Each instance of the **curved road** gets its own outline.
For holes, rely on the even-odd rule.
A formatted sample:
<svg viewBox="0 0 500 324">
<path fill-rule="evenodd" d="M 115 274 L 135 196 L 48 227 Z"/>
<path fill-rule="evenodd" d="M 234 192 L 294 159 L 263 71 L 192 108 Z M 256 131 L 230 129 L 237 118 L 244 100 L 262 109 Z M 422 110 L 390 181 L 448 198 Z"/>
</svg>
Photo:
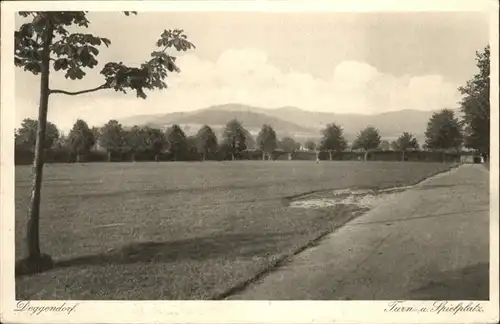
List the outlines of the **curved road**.
<svg viewBox="0 0 500 324">
<path fill-rule="evenodd" d="M 320 244 L 297 255 L 284 266 L 275 270 L 240 293 L 227 299 L 263 300 L 484 300 L 489 298 L 489 172 L 481 165 L 463 165 L 453 170 L 433 177 L 404 192 L 400 193 L 326 237 Z"/>
</svg>

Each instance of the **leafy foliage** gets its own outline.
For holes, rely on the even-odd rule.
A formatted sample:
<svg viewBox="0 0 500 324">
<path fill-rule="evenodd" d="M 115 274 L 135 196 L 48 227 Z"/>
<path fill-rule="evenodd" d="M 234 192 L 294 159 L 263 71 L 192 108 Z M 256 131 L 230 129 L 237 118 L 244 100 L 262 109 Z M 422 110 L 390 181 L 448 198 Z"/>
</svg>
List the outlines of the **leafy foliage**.
<svg viewBox="0 0 500 324">
<path fill-rule="evenodd" d="M 247 132 L 239 121 L 235 119 L 229 121 L 224 130 L 223 135 L 223 143 L 227 148 L 230 153 L 234 156 L 235 155 L 240 154 L 247 149 L 247 138 L 246 134 Z"/>
<path fill-rule="evenodd" d="M 134 153 L 145 150 L 145 145 L 147 133 L 141 128 L 137 126 L 133 126 L 130 130 L 125 130 L 123 137 L 124 145 L 127 151 Z"/>
<path fill-rule="evenodd" d="M 166 136 L 168 144 L 169 149 L 173 154 L 176 161 L 180 157 L 188 152 L 189 146 L 187 138 L 184 132 L 178 125 L 174 124 L 167 131 L 167 136 Z"/>
<path fill-rule="evenodd" d="M 55 140 L 51 147 L 52 148 L 58 150 L 64 150 L 68 148 L 68 138 L 65 134 L 61 132 L 57 140 Z"/>
<path fill-rule="evenodd" d="M 116 120 L 110 120 L 101 128 L 100 133 L 99 142 L 100 146 L 110 151 L 121 151 L 124 147 L 125 141 L 125 137 L 124 139 L 125 134 L 122 125 Z"/>
<path fill-rule="evenodd" d="M 38 127 L 38 121 L 28 118 L 23 120 L 20 128 L 16 130 L 15 135 L 15 146 L 24 149 L 31 150 L 35 150 L 36 139 Z M 50 148 L 58 139 L 60 134 L 55 124 L 48 122 L 47 123 L 44 145 L 45 148 Z"/>
<path fill-rule="evenodd" d="M 458 89 L 463 96 L 459 106 L 464 115 L 465 146 L 481 151 L 489 154 L 490 136 L 490 103 L 489 99 L 490 93 L 490 45 L 485 47 L 483 52 L 476 52 L 476 58 L 477 66 L 479 71 L 468 81 L 465 86 Z"/>
<path fill-rule="evenodd" d="M 266 125 L 263 125 L 261 130 L 258 135 L 257 140 L 257 144 L 260 150 L 267 153 L 272 153 L 277 147 L 277 138 L 276 133 L 273 128 L 269 125 L 264 124 Z"/>
<path fill-rule="evenodd" d="M 199 130 L 196 135 L 196 145 L 198 152 L 202 153 L 204 158 L 208 156 L 216 153 L 218 149 L 218 142 L 217 137 L 213 131 L 212 128 L 207 125 L 203 125 Z"/>
<path fill-rule="evenodd" d="M 111 43 L 108 39 L 94 36 L 90 34 L 76 33 L 69 33 L 68 27 L 75 26 L 87 28 L 90 23 L 86 17 L 86 12 L 19 12 L 21 16 L 32 20 L 23 24 L 15 34 L 15 64 L 34 74 L 40 73 L 43 62 L 42 52 L 44 45 L 44 33 L 52 31 L 50 38 L 55 40 L 51 44 L 46 44 L 50 49 L 50 60 L 54 61 L 53 66 L 56 71 L 62 70 L 66 71 L 66 78 L 77 79 L 81 79 L 85 74 L 82 68 L 92 68 L 97 65 L 96 56 L 99 52 L 96 46 L 103 44 L 107 46 Z"/>
<path fill-rule="evenodd" d="M 341 126 L 340 126 L 333 123 L 326 126 L 327 127 L 321 131 L 323 136 L 320 143 L 320 150 L 342 152 L 347 146 L 347 142 L 343 135 L 343 130 Z"/>
<path fill-rule="evenodd" d="M 391 149 L 391 143 L 390 143 L 386 140 L 382 140 L 379 145 L 379 149 L 383 151 L 386 151 Z"/>
<path fill-rule="evenodd" d="M 381 141 L 381 137 L 378 130 L 371 126 L 369 126 L 363 130 L 359 133 L 352 146 L 353 149 L 362 149 L 366 151 L 375 149 L 379 147 Z"/>
<path fill-rule="evenodd" d="M 278 146 L 286 152 L 289 153 L 295 152 L 296 150 L 300 149 L 300 143 L 296 142 L 293 138 L 288 137 L 284 137 L 278 144 Z"/>
<path fill-rule="evenodd" d="M 87 18 L 87 11 L 79 12 L 20 12 L 19 14 L 29 20 L 20 27 L 15 33 L 15 48 L 14 59 L 15 65 L 34 74 L 40 73 L 43 64 L 48 64 L 48 60 L 52 61 L 54 71 L 64 71 L 66 78 L 74 80 L 83 78 L 86 74 L 85 69 L 92 69 L 99 64 L 97 57 L 99 53 L 99 46 L 111 46 L 111 41 L 107 38 L 79 32 L 69 33 L 69 26 L 89 27 L 90 22 Z M 128 89 L 136 91 L 137 97 L 146 98 L 144 90 L 165 89 L 168 85 L 164 82 L 170 72 L 180 72 L 179 68 L 175 63 L 176 57 L 170 54 L 167 50 L 186 51 L 195 47 L 187 38 L 183 31 L 179 29 L 163 31 L 156 43 L 157 50 L 151 52 L 151 58 L 138 66 L 128 66 L 121 62 L 107 62 L 100 72 L 104 78 L 104 82 L 96 88 L 75 92 L 70 92 L 62 90 L 50 90 L 50 93 L 60 93 L 72 95 L 105 89 L 112 89 L 126 93 Z M 43 46 L 49 46 L 49 58 L 43 58 Z M 44 44 L 44 37 L 46 33 L 50 33 L 48 40 L 54 39 L 48 44 Z M 127 16 L 134 12 L 124 12 Z"/>
<path fill-rule="evenodd" d="M 84 120 L 78 119 L 71 130 L 68 135 L 68 145 L 72 152 L 77 154 L 88 153 L 95 143 L 94 133 L 89 129 L 88 125 Z"/>
<path fill-rule="evenodd" d="M 393 148 L 397 150 L 404 151 L 415 149 L 413 150 L 419 149 L 419 145 L 417 140 L 413 135 L 413 134 L 407 132 L 403 132 L 403 133 L 394 143 Z"/>
<path fill-rule="evenodd" d="M 144 89 L 150 90 L 167 88 L 167 84 L 163 80 L 167 77 L 169 72 L 180 72 L 179 68 L 175 63 L 176 57 L 169 55 L 166 51 L 170 48 L 174 48 L 178 51 L 187 51 L 195 46 L 187 40 L 187 37 L 182 30 L 174 29 L 176 30 L 164 30 L 156 44 L 160 49 L 151 53 L 152 58 L 144 63 L 139 67 L 127 67 L 121 62 L 111 62 L 106 64 L 101 72 L 105 77 L 106 82 L 105 87 L 113 88 L 116 91 L 120 91 L 126 93 L 126 89 L 129 88 L 136 91 L 137 97 L 146 98 L 146 94 L 144 93 Z"/>
<path fill-rule="evenodd" d="M 312 151 L 316 150 L 317 145 L 316 144 L 314 141 L 310 140 L 308 140 L 307 142 L 306 140 L 305 147 L 306 149 Z"/>
<path fill-rule="evenodd" d="M 446 150 L 454 148 L 455 149 L 459 149 L 463 141 L 460 122 L 455 116 L 453 111 L 448 109 L 444 109 L 439 112 L 434 113 L 430 120 L 429 120 L 425 134 L 426 138 L 425 147 L 429 149 Z"/>
<path fill-rule="evenodd" d="M 161 153 L 167 148 L 168 144 L 167 139 L 165 135 L 161 130 L 149 127 L 143 128 L 144 140 L 144 146 L 145 150 L 150 150 L 156 155 Z"/>
</svg>

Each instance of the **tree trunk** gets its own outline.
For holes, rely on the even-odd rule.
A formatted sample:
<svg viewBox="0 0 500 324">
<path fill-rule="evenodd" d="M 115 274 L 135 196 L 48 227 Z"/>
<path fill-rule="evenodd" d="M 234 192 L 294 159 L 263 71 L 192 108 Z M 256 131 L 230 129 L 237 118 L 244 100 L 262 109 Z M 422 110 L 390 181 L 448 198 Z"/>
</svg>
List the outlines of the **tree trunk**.
<svg viewBox="0 0 500 324">
<path fill-rule="evenodd" d="M 367 150 L 364 155 L 364 160 L 365 162 L 368 161 L 368 157 L 369 151 Z"/>
<path fill-rule="evenodd" d="M 41 61 L 40 104 L 39 102 L 38 124 L 33 165 L 33 175 L 31 196 L 28 214 L 27 230 L 26 235 L 28 260 L 36 265 L 41 259 L 39 232 L 40 204 L 41 202 L 41 187 L 42 183 L 44 159 L 43 155 L 44 149 L 44 141 L 46 133 L 49 94 L 49 76 L 50 68 L 49 64 L 50 46 L 53 36 L 53 26 L 51 22 L 48 22 L 43 37 L 43 49 Z"/>
<path fill-rule="evenodd" d="M 77 148 L 77 152 L 76 161 L 77 163 L 81 163 L 81 157 L 80 148 Z"/>
</svg>

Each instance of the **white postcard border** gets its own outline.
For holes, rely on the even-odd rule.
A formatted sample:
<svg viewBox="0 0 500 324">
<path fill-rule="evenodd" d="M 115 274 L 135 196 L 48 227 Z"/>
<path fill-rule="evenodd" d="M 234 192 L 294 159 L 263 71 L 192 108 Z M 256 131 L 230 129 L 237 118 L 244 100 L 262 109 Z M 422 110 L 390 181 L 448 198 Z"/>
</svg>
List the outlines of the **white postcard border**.
<svg viewBox="0 0 500 324">
<path fill-rule="evenodd" d="M 2 322 L 29 323 L 145 323 L 149 322 L 168 323 L 174 322 L 187 323 L 316 323 L 337 322 L 410 323 L 497 323 L 499 314 L 498 270 L 498 214 L 498 181 L 499 145 L 498 141 L 499 113 L 497 108 L 491 110 L 490 209 L 490 302 L 469 302 L 473 305 L 480 305 L 482 312 L 461 312 L 455 315 L 448 312 L 414 311 L 388 312 L 391 301 L 145 301 L 31 301 L 25 308 L 32 307 L 30 311 L 14 311 L 27 302 L 14 300 L 14 192 L 13 129 L 15 113 L 13 47 L 14 12 L 24 10 L 86 10 L 113 11 L 120 10 L 143 11 L 271 11 L 275 12 L 330 11 L 476 11 L 489 10 L 491 14 L 491 85 L 491 107 L 498 108 L 498 5 L 496 1 L 445 0 L 441 1 L 403 1 L 391 0 L 379 1 L 352 1 L 142 1 L 85 1 L 77 2 L 59 1 L 3 2 L 1 13 L 1 90 L 1 175 L 1 233 L 0 237 L 1 259 L 1 312 Z M 431 301 L 404 301 L 400 304 L 405 307 L 434 309 L 439 305 Z M 63 312 L 35 307 L 60 306 L 64 303 Z M 467 305 L 468 301 L 447 302 L 449 306 L 458 304 Z"/>
</svg>

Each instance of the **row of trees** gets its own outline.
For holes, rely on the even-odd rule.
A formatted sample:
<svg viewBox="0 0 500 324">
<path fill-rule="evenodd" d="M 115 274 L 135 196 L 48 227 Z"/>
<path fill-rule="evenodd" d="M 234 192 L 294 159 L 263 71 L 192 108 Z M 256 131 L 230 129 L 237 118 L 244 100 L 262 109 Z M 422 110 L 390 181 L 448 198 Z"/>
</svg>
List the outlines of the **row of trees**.
<svg viewBox="0 0 500 324">
<path fill-rule="evenodd" d="M 244 151 L 248 149 L 259 149 L 263 151 L 263 159 L 275 150 L 280 149 L 287 152 L 292 152 L 300 148 L 300 144 L 288 136 L 279 141 L 274 130 L 270 125 L 264 125 L 256 141 L 238 120 L 232 120 L 227 124 L 220 142 L 211 126 L 205 125 L 200 128 L 196 135 L 188 137 L 179 125 L 173 125 L 164 132 L 157 128 L 135 126 L 126 130 L 117 120 L 111 120 L 100 128 L 94 127 L 90 128 L 86 122 L 79 118 L 73 126 L 67 136 L 60 133 L 55 124 L 47 121 L 47 131 L 45 135 L 44 148 L 53 150 L 62 149 L 67 150 L 75 156 L 77 161 L 81 161 L 83 156 L 93 150 L 100 149 L 108 151 L 108 160 L 111 160 L 112 152 L 128 153 L 134 161 L 137 153 L 145 152 L 152 153 L 158 160 L 158 155 L 166 151 L 172 153 L 174 160 L 181 160 L 191 153 L 199 154 L 203 160 L 213 158 L 222 151 L 231 155 L 231 159 L 235 159 Z M 20 128 L 15 131 L 15 141 L 16 149 L 26 151 L 34 151 L 35 147 L 38 124 L 36 120 L 25 119 Z"/>
<path fill-rule="evenodd" d="M 458 152 L 462 147 L 463 140 L 462 125 L 452 110 L 446 109 L 439 112 L 434 113 L 428 123 L 425 134 L 426 140 L 422 149 L 443 151 L 454 150 Z M 418 150 L 421 148 L 416 138 L 413 134 L 404 131 L 398 138 L 390 143 L 382 140 L 379 131 L 375 127 L 369 126 L 358 133 L 357 137 L 352 144 L 351 149 L 365 151 L 365 160 L 369 152 L 373 150 L 393 150 L 402 152 L 402 160 L 405 160 L 405 152 L 412 150 Z M 333 123 L 328 125 L 322 132 L 322 138 L 319 146 L 319 150 L 329 152 L 332 160 L 332 152 L 339 152 L 343 151 L 349 146 L 343 134 L 343 128 L 339 125 Z"/>
<path fill-rule="evenodd" d="M 476 64 L 479 71 L 463 86 L 458 89 L 463 96 L 460 102 L 460 109 L 463 115 L 461 120 L 455 116 L 454 111 L 449 109 L 444 109 L 433 114 L 427 125 L 423 149 L 444 151 L 449 150 L 459 151 L 463 146 L 478 151 L 489 156 L 490 146 L 490 48 L 488 44 L 482 52 L 476 52 Z M 353 149 L 362 149 L 367 152 L 374 149 L 387 149 L 391 148 L 403 152 L 403 160 L 405 151 L 419 149 L 420 146 L 413 134 L 405 132 L 394 142 L 382 141 L 378 130 L 373 127 L 368 127 L 359 133 L 352 146 Z M 342 151 L 348 146 L 343 134 L 342 128 L 335 124 L 330 124 L 323 131 L 323 137 L 320 144 L 320 149 L 330 151 Z"/>
<path fill-rule="evenodd" d="M 112 152 L 129 153 L 133 162 L 137 153 L 151 152 L 158 161 L 158 155 L 167 150 L 173 155 L 174 160 L 183 160 L 190 154 L 199 154 L 203 160 L 212 159 L 221 151 L 228 153 L 234 159 L 247 149 L 259 149 L 262 153 L 262 159 L 268 159 L 277 148 L 289 154 L 301 148 L 301 144 L 288 136 L 279 141 L 273 126 L 263 125 L 255 141 L 250 134 L 238 120 L 232 120 L 226 125 L 220 142 L 212 128 L 206 124 L 193 136 L 189 136 L 177 125 L 173 125 L 164 132 L 159 129 L 135 126 L 126 130 L 117 120 L 111 120 L 101 128 L 89 127 L 85 121 L 78 119 L 67 136 L 62 135 L 53 123 L 48 122 L 44 147 L 56 149 L 67 149 L 76 156 L 76 161 L 81 162 L 81 157 L 98 146 L 108 152 L 108 161 L 111 161 Z M 425 143 L 422 148 L 433 150 L 460 150 L 463 143 L 461 124 L 452 111 L 446 109 L 433 115 L 427 126 Z M 404 131 L 397 140 L 390 143 L 382 140 L 379 132 L 375 127 L 369 126 L 360 132 L 350 148 L 354 150 L 366 151 L 365 157 L 371 150 L 393 150 L 402 152 L 402 160 L 405 160 L 405 151 L 421 149 L 419 143 L 413 134 Z M 344 136 L 342 126 L 332 123 L 322 130 L 322 136 L 319 145 L 310 140 L 305 143 L 306 149 L 313 151 L 317 150 L 329 152 L 331 161 L 333 152 L 342 152 L 348 148 L 348 143 Z M 25 119 L 16 134 L 16 147 L 23 150 L 34 150 L 36 141 L 37 120 Z"/>
</svg>

